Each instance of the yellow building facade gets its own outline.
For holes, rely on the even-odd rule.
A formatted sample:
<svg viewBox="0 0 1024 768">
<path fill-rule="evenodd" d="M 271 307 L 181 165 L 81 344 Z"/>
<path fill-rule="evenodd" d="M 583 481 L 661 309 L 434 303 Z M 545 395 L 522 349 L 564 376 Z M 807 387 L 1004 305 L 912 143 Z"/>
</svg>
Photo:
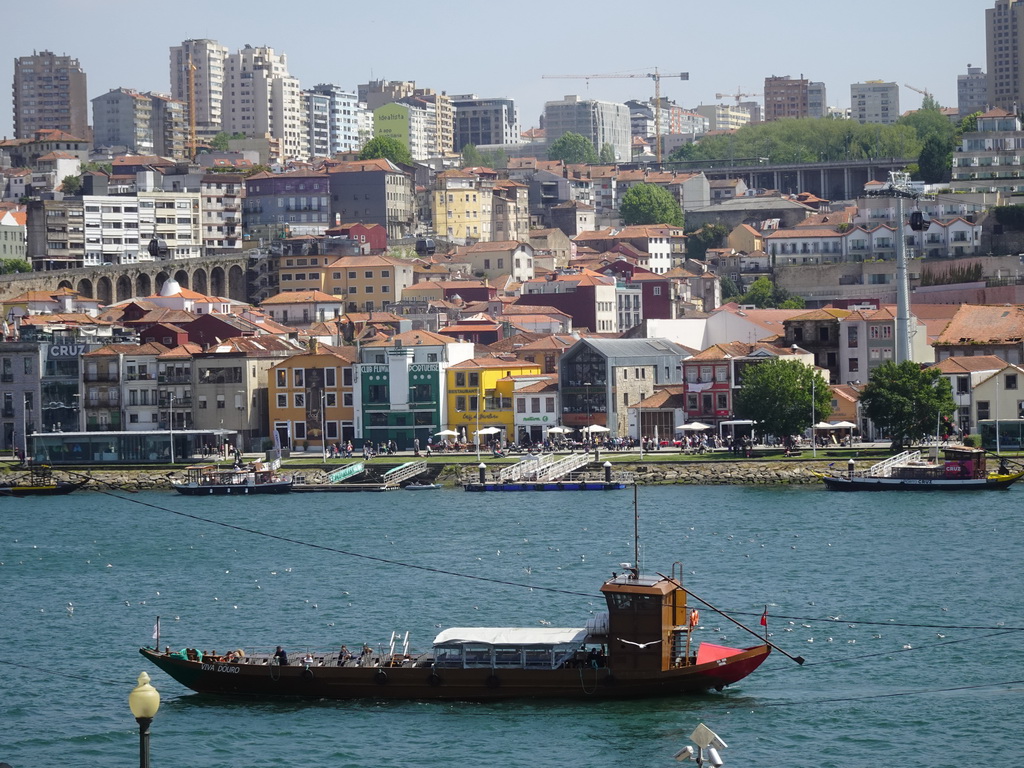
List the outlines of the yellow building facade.
<svg viewBox="0 0 1024 768">
<path fill-rule="evenodd" d="M 493 181 L 465 171 L 454 169 L 437 174 L 432 199 L 432 210 L 434 226 L 442 238 L 463 245 L 468 241 L 491 241 Z"/>
<path fill-rule="evenodd" d="M 535 363 L 487 357 L 468 360 L 449 367 L 447 371 L 447 402 L 448 428 L 462 434 L 464 430 L 470 442 L 474 441 L 474 434 L 477 430 L 489 427 L 497 427 L 503 431 L 503 435 L 485 436 L 485 442 L 495 439 L 514 439 L 513 376 L 541 374 L 541 367 Z"/>
<path fill-rule="evenodd" d="M 382 311 L 401 299 L 402 291 L 413 284 L 413 262 L 399 258 L 380 255 L 345 256 L 333 261 L 325 271 L 324 292 L 343 300 L 346 312 L 359 312 Z"/>
<path fill-rule="evenodd" d="M 326 440 L 327 445 L 343 444 L 354 438 L 353 419 L 353 372 L 352 365 L 356 358 L 355 349 L 313 344 L 310 353 L 299 354 L 283 360 L 268 371 L 268 411 L 270 428 L 279 435 L 282 448 L 322 452 Z"/>
</svg>

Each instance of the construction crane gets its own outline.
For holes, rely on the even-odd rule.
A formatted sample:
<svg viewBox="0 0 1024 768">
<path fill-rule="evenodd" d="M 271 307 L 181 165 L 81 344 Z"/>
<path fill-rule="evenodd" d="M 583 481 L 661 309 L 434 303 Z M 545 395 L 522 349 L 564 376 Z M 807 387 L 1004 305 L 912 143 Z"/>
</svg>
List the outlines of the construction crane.
<svg viewBox="0 0 1024 768">
<path fill-rule="evenodd" d="M 932 95 L 929 91 L 925 89 L 921 89 L 914 86 L 908 84 L 904 84 L 906 88 L 907 88 L 920 94 L 927 99 L 931 99 Z"/>
<path fill-rule="evenodd" d="M 662 160 L 661 117 L 661 98 L 660 83 L 663 78 L 689 80 L 689 72 L 662 74 L 655 67 L 653 72 L 646 73 L 624 74 L 561 75 L 544 75 L 542 79 L 626 79 L 649 78 L 655 82 L 655 124 L 656 146 L 656 158 L 659 165 Z"/>
<path fill-rule="evenodd" d="M 743 93 L 738 87 L 735 93 L 716 93 L 714 98 L 719 99 L 729 97 L 735 99 L 737 106 L 743 98 L 760 96 L 762 94 L 756 93 Z"/>
</svg>

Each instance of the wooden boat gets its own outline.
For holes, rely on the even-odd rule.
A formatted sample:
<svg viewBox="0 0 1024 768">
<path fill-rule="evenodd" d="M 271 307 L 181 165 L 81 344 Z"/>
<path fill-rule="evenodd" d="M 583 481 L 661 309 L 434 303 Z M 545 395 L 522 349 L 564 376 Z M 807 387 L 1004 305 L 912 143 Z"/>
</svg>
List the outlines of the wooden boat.
<svg viewBox="0 0 1024 768">
<path fill-rule="evenodd" d="M 54 477 L 49 466 L 42 465 L 37 467 L 33 467 L 25 474 L 8 483 L 0 483 L 0 496 L 26 497 L 31 496 L 53 496 L 69 494 L 81 488 L 89 482 L 90 478 L 86 477 L 75 481 L 60 480 Z"/>
<path fill-rule="evenodd" d="M 1024 476 L 1024 471 L 1011 471 L 1004 461 L 996 472 L 988 472 L 985 450 L 962 446 L 944 447 L 942 461 L 930 461 L 923 458 L 920 451 L 906 451 L 877 463 L 865 470 L 857 470 L 853 459 L 848 463 L 845 474 L 839 470 L 819 474 L 827 489 L 840 491 L 927 490 L 995 490 L 1007 488 Z"/>
<path fill-rule="evenodd" d="M 201 658 L 194 650 L 172 653 L 146 648 L 139 649 L 142 655 L 181 684 L 199 693 L 255 697 L 299 697 L 335 699 L 445 700 L 488 701 L 518 698 L 621 699 L 698 693 L 722 689 L 747 677 L 767 658 L 773 645 L 767 641 L 744 649 L 698 641 L 699 616 L 687 606 L 688 593 L 681 584 L 681 565 L 675 564 L 672 576 L 642 577 L 634 568 L 613 576 L 601 586 L 609 610 L 578 628 L 451 628 L 435 636 L 432 649 L 420 654 L 409 653 L 407 633 L 401 644 L 394 633 L 389 644 L 354 657 L 337 651 L 310 653 L 283 666 L 273 653 L 232 654 L 229 658 Z"/>
<path fill-rule="evenodd" d="M 221 468 L 214 465 L 200 465 L 186 468 L 183 482 L 171 482 L 172 487 L 180 493 L 187 495 L 235 495 L 287 493 L 292 489 L 293 478 L 280 476 L 276 469 L 265 466 L 260 462 L 255 462 L 248 467 L 230 468 Z"/>
</svg>

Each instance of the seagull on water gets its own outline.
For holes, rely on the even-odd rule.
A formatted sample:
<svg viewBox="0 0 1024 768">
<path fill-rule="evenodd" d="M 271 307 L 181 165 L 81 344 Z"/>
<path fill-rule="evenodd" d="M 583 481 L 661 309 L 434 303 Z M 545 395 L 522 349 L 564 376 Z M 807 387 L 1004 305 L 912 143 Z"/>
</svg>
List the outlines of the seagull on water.
<svg viewBox="0 0 1024 768">
<path fill-rule="evenodd" d="M 633 641 L 628 640 L 621 638 L 616 638 L 620 642 L 635 646 L 642 650 L 643 649 L 649 646 L 661 643 L 662 639 L 651 641 L 644 643 L 640 643 Z"/>
</svg>

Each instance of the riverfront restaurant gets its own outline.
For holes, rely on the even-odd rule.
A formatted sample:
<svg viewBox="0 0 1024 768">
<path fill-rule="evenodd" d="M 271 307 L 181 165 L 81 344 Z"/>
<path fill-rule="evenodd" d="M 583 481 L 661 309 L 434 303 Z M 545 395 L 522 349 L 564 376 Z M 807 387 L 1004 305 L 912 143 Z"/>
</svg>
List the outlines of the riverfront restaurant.
<svg viewBox="0 0 1024 768">
<path fill-rule="evenodd" d="M 29 455 L 36 464 L 66 465 L 73 464 L 145 464 L 188 463 L 199 458 L 226 457 L 236 444 L 237 431 L 220 429 L 216 430 L 180 430 L 105 432 L 72 432 L 34 433 L 29 435 Z"/>
</svg>

